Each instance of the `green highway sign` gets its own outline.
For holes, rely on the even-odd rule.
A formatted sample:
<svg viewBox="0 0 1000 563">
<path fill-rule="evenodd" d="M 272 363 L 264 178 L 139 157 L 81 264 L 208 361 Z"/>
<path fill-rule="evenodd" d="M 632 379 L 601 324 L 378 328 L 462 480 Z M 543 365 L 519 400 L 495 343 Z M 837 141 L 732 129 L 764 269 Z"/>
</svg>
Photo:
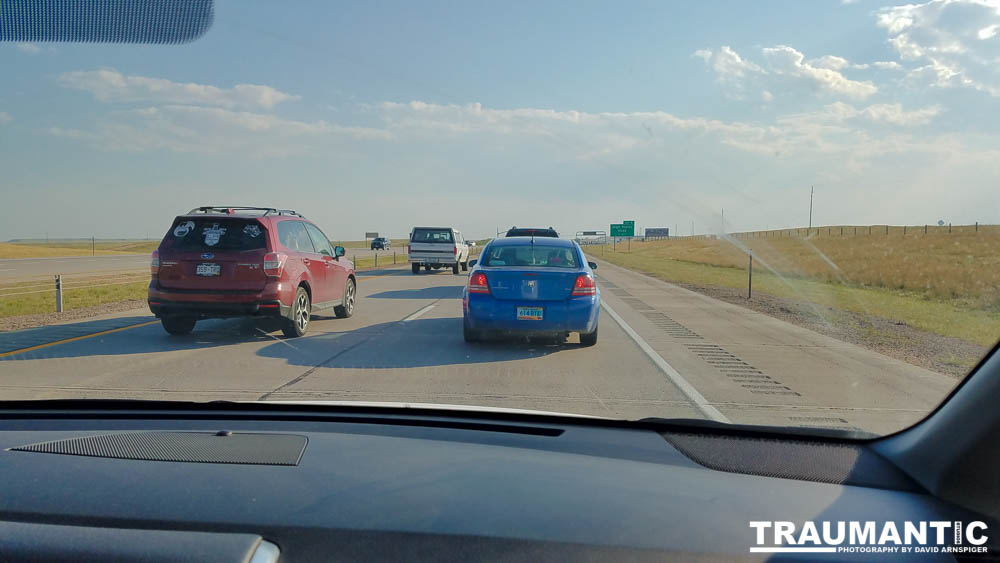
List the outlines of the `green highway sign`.
<svg viewBox="0 0 1000 563">
<path fill-rule="evenodd" d="M 634 220 L 623 220 L 622 223 L 624 225 L 633 227 L 633 231 L 635 222 Z"/>
<path fill-rule="evenodd" d="M 615 237 L 634 237 L 634 222 L 630 222 L 633 224 L 624 223 L 626 224 L 610 224 L 610 236 Z"/>
</svg>

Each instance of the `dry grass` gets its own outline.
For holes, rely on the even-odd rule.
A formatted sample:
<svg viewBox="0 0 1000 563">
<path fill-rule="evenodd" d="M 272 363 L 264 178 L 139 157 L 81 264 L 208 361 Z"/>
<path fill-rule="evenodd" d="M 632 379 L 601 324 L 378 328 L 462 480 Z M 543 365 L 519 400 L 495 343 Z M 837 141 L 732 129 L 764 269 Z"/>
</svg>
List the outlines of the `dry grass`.
<svg viewBox="0 0 1000 563">
<path fill-rule="evenodd" d="M 0 259 L 23 258 L 65 257 L 99 255 L 99 256 L 129 254 L 140 254 L 151 253 L 158 245 L 160 241 L 97 241 L 93 249 L 90 242 L 72 241 L 58 241 L 49 243 L 35 242 L 0 243 Z"/>
<path fill-rule="evenodd" d="M 65 310 L 90 307 L 96 305 L 145 298 L 149 280 L 149 272 L 129 272 L 79 276 L 63 276 L 63 304 Z M 23 315 L 56 312 L 54 282 L 50 277 L 43 280 L 13 282 L 0 284 L 0 318 Z"/>
<path fill-rule="evenodd" d="M 904 237 L 902 227 L 892 227 L 886 236 L 884 227 L 873 227 L 869 237 L 867 227 L 859 227 L 857 237 L 852 226 L 844 226 L 844 237 L 839 226 L 813 229 L 808 238 L 802 228 L 798 237 L 794 230 L 735 235 L 726 240 L 687 238 L 631 244 L 631 253 L 603 249 L 604 259 L 669 281 L 729 287 L 747 287 L 748 251 L 754 252 L 754 288 L 774 295 L 902 321 L 925 330 L 990 346 L 1000 335 L 1000 227 L 980 225 L 978 233 L 968 226 L 940 229 L 908 228 Z M 589 247 L 586 251 L 601 258 L 601 247 Z"/>
</svg>

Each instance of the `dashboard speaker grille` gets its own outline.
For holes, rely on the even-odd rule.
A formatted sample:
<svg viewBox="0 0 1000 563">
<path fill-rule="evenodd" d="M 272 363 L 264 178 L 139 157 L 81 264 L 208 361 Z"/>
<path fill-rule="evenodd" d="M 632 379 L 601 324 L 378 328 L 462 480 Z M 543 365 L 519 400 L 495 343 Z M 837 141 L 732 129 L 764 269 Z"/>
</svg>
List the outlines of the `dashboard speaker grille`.
<svg viewBox="0 0 1000 563">
<path fill-rule="evenodd" d="M 108 458 L 153 461 L 235 464 L 278 465 L 297 466 L 307 444 L 307 437 L 299 435 L 277 434 L 213 432 L 134 432 L 106 434 L 46 442 L 10 448 L 15 451 Z"/>
</svg>

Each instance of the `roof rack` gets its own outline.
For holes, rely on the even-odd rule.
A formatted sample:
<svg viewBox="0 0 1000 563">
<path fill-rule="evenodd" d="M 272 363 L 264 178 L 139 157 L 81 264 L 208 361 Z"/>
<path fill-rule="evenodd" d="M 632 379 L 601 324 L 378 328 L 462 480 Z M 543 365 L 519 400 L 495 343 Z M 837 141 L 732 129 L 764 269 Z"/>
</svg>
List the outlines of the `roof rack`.
<svg viewBox="0 0 1000 563">
<path fill-rule="evenodd" d="M 300 217 L 304 218 L 304 216 L 293 210 L 264 207 L 230 206 L 203 206 L 192 209 L 188 214 L 223 214 L 228 215 L 245 212 L 260 212 L 260 216 L 279 215 L 286 215 Z"/>
</svg>

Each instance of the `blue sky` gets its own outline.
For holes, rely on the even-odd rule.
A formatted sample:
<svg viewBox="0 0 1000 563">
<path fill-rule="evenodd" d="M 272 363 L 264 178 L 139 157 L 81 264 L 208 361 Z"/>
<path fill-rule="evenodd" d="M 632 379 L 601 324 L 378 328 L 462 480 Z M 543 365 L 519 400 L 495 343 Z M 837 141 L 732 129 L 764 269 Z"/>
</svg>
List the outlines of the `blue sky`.
<svg viewBox="0 0 1000 563">
<path fill-rule="evenodd" d="M 218 1 L 214 26 L 201 40 L 182 46 L 0 44 L 0 166 L 4 209 L 13 210 L 0 225 L 0 239 L 43 236 L 160 237 L 173 216 L 201 204 L 272 205 L 300 209 L 335 239 L 358 239 L 367 229 L 404 237 L 414 224 L 454 224 L 470 236 L 484 236 L 511 225 L 554 225 L 566 234 L 632 218 L 641 227 L 678 227 L 681 233 L 719 231 L 724 207 L 727 231 L 802 226 L 808 219 L 808 186 L 816 185 L 815 224 L 1000 222 L 1000 143 L 996 134 L 1000 104 L 1000 16 L 996 0 L 940 1 L 904 5 L 862 0 L 855 2 L 534 2 L 512 3 L 432 2 L 294 3 L 294 9 L 272 2 Z"/>
</svg>

